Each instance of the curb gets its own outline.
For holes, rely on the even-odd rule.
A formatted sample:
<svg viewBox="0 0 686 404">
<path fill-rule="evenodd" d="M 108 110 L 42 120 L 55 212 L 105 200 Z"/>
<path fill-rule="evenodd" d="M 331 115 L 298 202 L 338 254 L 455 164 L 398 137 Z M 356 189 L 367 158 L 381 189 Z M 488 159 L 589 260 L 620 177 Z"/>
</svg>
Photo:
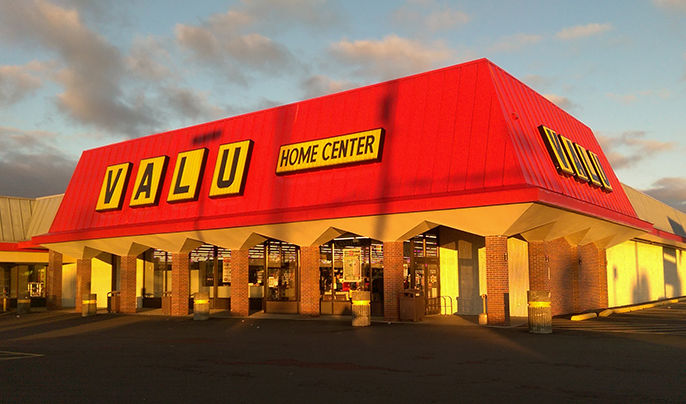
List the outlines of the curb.
<svg viewBox="0 0 686 404">
<path fill-rule="evenodd" d="M 588 313 L 576 315 L 571 316 L 571 321 L 580 321 L 598 317 L 596 316 L 598 315 L 594 312 L 590 312 L 592 313 Z"/>
</svg>

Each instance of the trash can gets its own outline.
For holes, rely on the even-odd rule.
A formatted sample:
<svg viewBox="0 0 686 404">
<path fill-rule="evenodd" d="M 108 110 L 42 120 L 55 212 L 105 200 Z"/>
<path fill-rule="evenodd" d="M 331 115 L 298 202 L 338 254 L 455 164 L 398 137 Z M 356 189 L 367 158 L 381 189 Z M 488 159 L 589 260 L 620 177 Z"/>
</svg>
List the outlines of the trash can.
<svg viewBox="0 0 686 404">
<path fill-rule="evenodd" d="M 481 295 L 482 303 L 482 311 L 479 315 L 478 317 L 478 321 L 479 325 L 486 325 L 488 324 L 487 303 L 487 297 L 486 293 Z"/>
<path fill-rule="evenodd" d="M 164 291 L 162 295 L 161 302 L 162 314 L 165 316 L 171 316 L 171 291 Z"/>
<path fill-rule="evenodd" d="M 209 293 L 205 292 L 198 292 L 194 294 L 193 309 L 193 320 L 208 320 L 210 315 L 209 310 Z"/>
<path fill-rule="evenodd" d="M 28 291 L 24 291 L 19 293 L 19 295 L 17 299 L 17 304 L 16 313 L 19 314 L 23 314 L 30 313 L 30 309 L 31 303 L 30 296 Z"/>
<path fill-rule="evenodd" d="M 352 307 L 352 326 L 368 326 L 371 324 L 370 317 L 370 291 L 351 291 Z"/>
<path fill-rule="evenodd" d="M 528 300 L 528 318 L 529 332 L 537 334 L 547 334 L 552 333 L 552 315 L 550 297 L 550 292 L 540 291 L 530 291 L 527 292 Z"/>
<path fill-rule="evenodd" d="M 107 299 L 107 309 L 109 313 L 119 313 L 120 311 L 120 291 L 110 291 L 112 292 L 108 292 Z"/>
<path fill-rule="evenodd" d="M 82 300 L 82 317 L 86 317 L 95 315 L 97 310 L 97 294 L 84 294 Z"/>
<path fill-rule="evenodd" d="M 420 289 L 406 289 L 399 298 L 399 316 L 401 321 L 416 321 L 414 322 L 422 321 L 425 313 L 425 306 L 424 295 Z"/>
</svg>

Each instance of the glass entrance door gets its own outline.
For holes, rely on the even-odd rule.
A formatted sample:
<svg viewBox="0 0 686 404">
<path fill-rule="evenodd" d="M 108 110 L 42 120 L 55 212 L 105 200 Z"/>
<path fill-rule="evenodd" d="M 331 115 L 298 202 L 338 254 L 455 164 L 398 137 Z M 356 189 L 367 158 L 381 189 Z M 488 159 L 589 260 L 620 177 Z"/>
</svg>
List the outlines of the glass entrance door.
<svg viewBox="0 0 686 404">
<path fill-rule="evenodd" d="M 409 265 L 408 272 L 405 283 L 406 288 L 419 290 L 424 295 L 425 301 L 426 314 L 440 314 L 440 266 L 437 231 L 430 231 L 417 236 L 411 239 L 409 243 L 410 248 L 409 255 Z"/>
</svg>

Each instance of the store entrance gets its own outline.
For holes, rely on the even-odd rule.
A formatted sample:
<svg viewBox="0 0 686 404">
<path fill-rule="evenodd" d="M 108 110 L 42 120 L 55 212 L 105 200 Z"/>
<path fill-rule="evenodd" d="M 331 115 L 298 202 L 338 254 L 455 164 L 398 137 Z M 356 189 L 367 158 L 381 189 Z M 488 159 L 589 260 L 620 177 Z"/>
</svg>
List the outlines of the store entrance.
<svg viewBox="0 0 686 404">
<path fill-rule="evenodd" d="M 438 242 L 438 231 L 430 231 L 414 237 L 410 241 L 405 243 L 406 248 L 405 255 L 406 264 L 407 268 L 405 276 L 405 289 L 412 289 L 420 291 L 425 299 L 425 314 L 440 314 L 441 309 L 440 292 L 440 266 Z"/>
<path fill-rule="evenodd" d="M 275 240 L 269 240 L 254 247 L 249 250 L 249 277 L 250 309 L 255 310 L 261 305 L 261 309 L 268 313 L 276 313 L 297 314 L 299 297 L 298 284 L 298 258 L 299 248 L 295 245 Z"/>
<path fill-rule="evenodd" d="M 345 234 L 320 247 L 320 313 L 324 315 L 342 315 L 351 313 L 351 292 L 355 290 L 369 291 L 371 300 L 371 312 L 372 316 L 383 315 L 383 248 L 382 243 L 352 234 Z"/>
</svg>

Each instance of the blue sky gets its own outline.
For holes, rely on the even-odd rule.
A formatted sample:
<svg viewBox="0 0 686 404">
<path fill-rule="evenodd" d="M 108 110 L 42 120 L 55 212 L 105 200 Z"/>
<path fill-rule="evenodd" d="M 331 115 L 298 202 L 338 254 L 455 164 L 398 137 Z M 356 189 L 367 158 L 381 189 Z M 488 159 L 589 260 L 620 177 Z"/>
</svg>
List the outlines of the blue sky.
<svg viewBox="0 0 686 404">
<path fill-rule="evenodd" d="M 35 196 L 63 192 L 81 151 L 110 143 L 390 79 L 479 58 L 485 56 L 593 128 L 621 181 L 686 210 L 686 0 L 600 1 L 458 1 L 421 0 L 368 2 L 308 0 L 244 1 L 116 1 L 59 0 L 21 1 L 0 0 L 0 195 Z"/>
</svg>

